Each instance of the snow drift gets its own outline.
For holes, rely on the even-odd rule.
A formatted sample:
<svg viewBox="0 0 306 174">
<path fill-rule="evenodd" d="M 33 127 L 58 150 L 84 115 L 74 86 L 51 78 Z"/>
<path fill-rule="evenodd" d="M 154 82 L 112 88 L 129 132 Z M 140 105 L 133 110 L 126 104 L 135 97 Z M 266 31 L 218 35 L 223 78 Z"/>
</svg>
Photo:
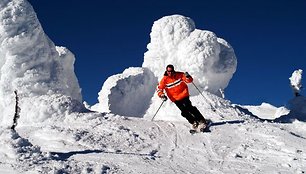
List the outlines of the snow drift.
<svg viewBox="0 0 306 174">
<path fill-rule="evenodd" d="M 285 115 L 289 114 L 290 110 L 289 110 L 285 107 L 280 107 L 278 108 L 268 103 L 262 103 L 262 104 L 258 106 L 246 105 L 241 106 L 241 104 L 239 107 L 246 109 L 253 115 L 254 115 L 262 119 L 273 120 Z"/>
<path fill-rule="evenodd" d="M 32 163 L 36 163 L 34 162 L 37 161 L 50 157 L 47 153 L 43 153 L 41 152 L 39 147 L 37 146 L 32 145 L 28 140 L 21 137 L 20 137 L 18 133 L 12 130 L 6 129 L 2 130 L 0 130 L 0 148 L 1 146 L 0 153 L 0 157 L 9 160 L 16 161 L 14 160 L 24 161 L 22 160 L 32 161 Z"/>
<path fill-rule="evenodd" d="M 57 106 L 59 102 L 70 100 L 77 103 L 82 101 L 81 92 L 77 79 L 75 75 L 73 66 L 75 59 L 73 54 L 67 49 L 63 47 L 56 47 L 52 41 L 47 37 L 43 30 L 31 5 L 25 0 L 5 0 L 0 2 L 0 92 L 0 124 L 7 125 L 11 125 L 15 104 L 13 91 L 17 90 L 19 95 L 20 101 L 21 115 L 26 114 L 28 117 L 22 121 L 33 122 L 36 118 L 49 117 L 47 109 Z M 44 94 L 49 96 L 56 95 L 56 97 L 51 97 L 47 99 L 42 99 Z M 46 106 L 41 108 L 41 104 Z M 78 109 L 82 106 L 78 104 Z M 53 101 L 49 101 L 55 98 Z"/>
<path fill-rule="evenodd" d="M 154 75 L 151 71 L 145 68 L 128 68 L 121 74 L 114 75 L 110 77 L 105 81 L 101 91 L 99 92 L 99 96 L 98 100 L 101 102 L 97 105 L 92 107 L 91 109 L 101 112 L 111 112 L 115 114 L 129 116 L 143 116 L 145 112 L 148 108 L 150 100 L 155 92 L 155 86 L 152 84 L 157 84 L 157 80 Z"/>
<path fill-rule="evenodd" d="M 154 91 L 151 90 L 156 87 L 158 82 L 164 73 L 167 64 L 174 64 L 176 71 L 187 71 L 193 76 L 198 87 L 202 92 L 207 91 L 221 97 L 220 89 L 222 91 L 226 88 L 236 69 L 237 65 L 237 60 L 232 47 L 223 39 L 217 37 L 214 33 L 209 31 L 196 29 L 195 24 L 192 19 L 179 15 L 173 15 L 164 17 L 154 22 L 150 36 L 152 41 L 147 45 L 148 50 L 144 55 L 144 61 L 142 67 L 147 70 L 137 75 L 145 79 L 149 79 L 139 87 L 135 88 L 135 84 L 127 83 L 122 83 L 122 76 L 126 81 L 130 81 L 129 72 L 133 76 L 133 72 L 131 71 L 116 75 L 105 82 L 99 94 L 99 103 L 93 107 L 94 110 L 103 111 L 108 111 L 113 113 L 117 113 L 121 115 L 138 115 L 143 116 L 144 108 L 149 108 L 145 115 L 153 116 L 160 103 L 158 99 L 150 94 L 145 93 Z M 169 112 L 168 115 L 180 115 L 176 110 L 171 103 L 166 103 L 163 108 Z M 190 87 L 190 92 L 193 97 L 200 94 L 194 87 Z M 142 103 L 139 103 L 139 96 L 133 94 L 141 94 L 146 96 L 141 98 Z M 136 108 L 141 107 L 140 112 L 136 109 L 131 110 L 131 108 Z M 118 89 L 125 89 L 121 95 L 117 93 L 123 90 Z M 211 104 L 216 105 L 216 103 Z"/>
</svg>

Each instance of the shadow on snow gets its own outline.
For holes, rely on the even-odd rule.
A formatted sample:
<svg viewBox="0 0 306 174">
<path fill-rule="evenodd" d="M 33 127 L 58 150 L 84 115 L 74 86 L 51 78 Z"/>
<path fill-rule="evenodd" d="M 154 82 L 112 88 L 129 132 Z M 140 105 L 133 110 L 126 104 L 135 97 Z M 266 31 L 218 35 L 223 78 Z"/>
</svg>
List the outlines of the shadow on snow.
<svg viewBox="0 0 306 174">
<path fill-rule="evenodd" d="M 218 126 L 226 124 L 237 124 L 244 123 L 244 120 L 234 120 L 230 121 L 224 121 L 214 122 L 210 125 L 213 126 Z"/>
<path fill-rule="evenodd" d="M 66 161 L 68 159 L 72 156 L 74 155 L 78 155 L 95 154 L 100 154 L 98 153 L 105 154 L 123 155 L 130 155 L 135 156 L 146 157 L 149 159 L 155 160 L 155 158 L 160 158 L 160 156 L 158 156 L 155 154 L 159 151 L 156 150 L 153 150 L 149 153 L 139 153 L 127 152 L 123 152 L 119 150 L 114 152 L 111 152 L 103 150 L 82 150 L 84 151 L 80 151 L 62 152 L 51 152 L 51 154 L 54 160 Z"/>
</svg>

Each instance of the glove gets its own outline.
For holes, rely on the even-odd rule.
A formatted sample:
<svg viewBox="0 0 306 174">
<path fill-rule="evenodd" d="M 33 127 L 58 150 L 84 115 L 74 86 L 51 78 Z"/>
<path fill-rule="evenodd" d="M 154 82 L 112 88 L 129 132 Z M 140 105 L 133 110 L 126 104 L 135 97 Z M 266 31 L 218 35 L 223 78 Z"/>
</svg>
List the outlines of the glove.
<svg viewBox="0 0 306 174">
<path fill-rule="evenodd" d="M 190 78 L 192 76 L 187 72 L 186 72 L 183 74 L 187 77 L 185 78 Z"/>
<path fill-rule="evenodd" d="M 164 101 L 166 101 L 168 99 L 164 94 L 159 97 Z"/>
</svg>

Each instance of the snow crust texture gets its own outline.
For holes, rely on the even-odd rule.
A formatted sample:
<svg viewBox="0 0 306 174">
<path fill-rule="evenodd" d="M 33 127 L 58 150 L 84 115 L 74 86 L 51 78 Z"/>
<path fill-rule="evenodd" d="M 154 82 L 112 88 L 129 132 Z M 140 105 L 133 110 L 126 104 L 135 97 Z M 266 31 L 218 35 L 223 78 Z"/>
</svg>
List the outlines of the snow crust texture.
<svg viewBox="0 0 306 174">
<path fill-rule="evenodd" d="M 15 164 L 15 168 L 19 168 L 20 171 L 25 170 L 25 171 L 29 170 L 33 170 L 35 165 L 43 163 L 46 161 L 51 159 L 50 153 L 41 151 L 39 146 L 31 144 L 28 139 L 23 138 L 15 131 L 8 129 L 1 129 L 0 132 L 0 157 L 1 159 L 5 159 L 5 163 L 11 164 Z M 7 171 L 2 171 L 0 168 L 0 173 L 11 173 Z M 27 166 L 23 165 L 27 163 Z M 3 164 L 3 161 L 0 163 Z M 17 171 L 13 172 L 16 173 Z"/>
<path fill-rule="evenodd" d="M 73 66 L 75 59 L 73 54 L 67 49 L 63 47 L 56 47 L 52 41 L 47 37 L 43 30 L 31 5 L 26 0 L 2 0 L 0 3 L 0 88 L 0 123 L 6 125 L 10 125 L 14 114 L 15 102 L 14 91 L 17 90 L 22 108 L 21 112 L 26 113 L 31 112 L 31 117 L 26 117 L 32 121 L 37 118 L 50 117 L 45 113 L 49 112 L 47 107 L 41 107 L 41 103 L 47 102 L 40 96 L 47 95 L 61 95 L 56 97 L 57 99 L 63 97 L 61 100 L 67 100 L 63 98 L 69 98 L 78 102 L 82 102 L 81 90 L 74 72 Z M 33 112 L 32 106 L 36 106 L 37 111 Z M 48 101 L 51 103 L 58 101 Z M 50 96 L 49 100 L 54 98 Z M 46 115 L 40 115 L 44 113 Z"/>
<path fill-rule="evenodd" d="M 73 113 L 62 120 L 55 120 L 27 126 L 17 127 L 17 133 L 0 127 L 0 173 L 116 173 L 120 174 L 129 173 L 167 173 L 171 174 L 182 173 L 290 173 L 306 173 L 306 167 L 306 134 L 305 123 L 296 120 L 291 124 L 264 122 L 247 115 L 233 107 L 232 110 L 228 110 L 223 119 L 213 114 L 206 118 L 212 119 L 214 123 L 211 127 L 209 133 L 190 135 L 188 122 L 175 121 L 171 122 L 159 121 L 150 121 L 145 119 L 119 116 L 120 115 L 91 113 L 81 114 Z"/>
</svg>

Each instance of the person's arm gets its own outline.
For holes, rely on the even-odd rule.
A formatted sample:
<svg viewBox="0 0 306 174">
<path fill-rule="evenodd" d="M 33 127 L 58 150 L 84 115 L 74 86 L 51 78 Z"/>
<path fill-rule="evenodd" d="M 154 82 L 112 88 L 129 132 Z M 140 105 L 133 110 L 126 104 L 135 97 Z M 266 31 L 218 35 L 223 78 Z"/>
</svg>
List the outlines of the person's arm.
<svg viewBox="0 0 306 174">
<path fill-rule="evenodd" d="M 160 82 L 157 87 L 157 95 L 164 101 L 168 100 L 167 99 L 167 98 L 164 92 L 165 86 L 164 77 Z"/>
<path fill-rule="evenodd" d="M 159 97 L 164 94 L 165 85 L 164 80 L 164 78 L 162 78 L 162 79 L 157 86 L 157 94 Z"/>
<path fill-rule="evenodd" d="M 186 71 L 183 75 L 183 78 L 182 79 L 187 83 L 192 83 L 193 81 L 193 79 L 191 75 L 187 72 Z"/>
</svg>

